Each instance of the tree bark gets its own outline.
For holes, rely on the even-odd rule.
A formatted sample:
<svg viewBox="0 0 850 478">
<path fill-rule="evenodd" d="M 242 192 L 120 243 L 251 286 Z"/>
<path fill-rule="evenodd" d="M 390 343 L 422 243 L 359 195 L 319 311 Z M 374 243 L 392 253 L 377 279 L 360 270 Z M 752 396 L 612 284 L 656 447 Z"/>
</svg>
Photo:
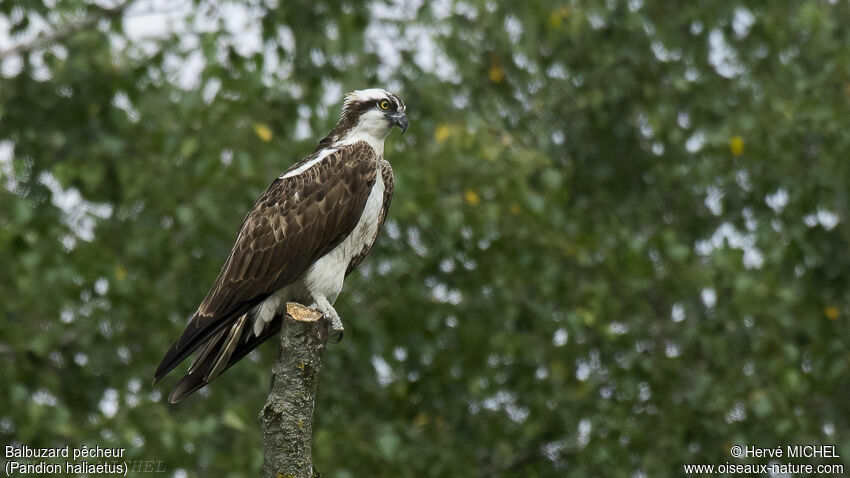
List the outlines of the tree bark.
<svg viewBox="0 0 850 478">
<path fill-rule="evenodd" d="M 329 328 L 327 320 L 321 320 L 321 314 L 299 304 L 287 303 L 287 314 L 283 317 L 279 353 L 273 367 L 273 375 L 270 393 L 259 416 L 264 446 L 263 478 L 309 478 L 313 477 L 312 454 L 312 421 L 316 393 L 322 362 L 322 355 L 326 345 Z"/>
</svg>

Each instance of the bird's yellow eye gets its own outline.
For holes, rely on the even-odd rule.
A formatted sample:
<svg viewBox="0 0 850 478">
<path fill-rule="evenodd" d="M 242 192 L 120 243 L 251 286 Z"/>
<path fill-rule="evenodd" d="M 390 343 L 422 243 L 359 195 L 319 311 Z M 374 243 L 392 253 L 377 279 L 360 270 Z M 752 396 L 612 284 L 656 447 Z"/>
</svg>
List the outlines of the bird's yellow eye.
<svg viewBox="0 0 850 478">
<path fill-rule="evenodd" d="M 382 110 L 387 110 L 389 109 L 389 105 L 388 101 L 384 100 L 382 100 L 379 104 L 379 108 Z"/>
</svg>

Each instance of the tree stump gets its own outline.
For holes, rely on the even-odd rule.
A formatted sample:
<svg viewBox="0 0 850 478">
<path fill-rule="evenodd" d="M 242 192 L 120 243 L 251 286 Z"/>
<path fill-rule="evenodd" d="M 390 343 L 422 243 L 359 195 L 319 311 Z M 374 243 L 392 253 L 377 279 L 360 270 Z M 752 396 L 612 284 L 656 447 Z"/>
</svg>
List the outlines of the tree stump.
<svg viewBox="0 0 850 478">
<path fill-rule="evenodd" d="M 312 452 L 312 422 L 317 386 L 322 365 L 322 356 L 328 339 L 329 325 L 317 311 L 295 303 L 287 303 L 287 312 L 282 321 L 279 351 L 272 370 L 273 374 L 270 393 L 259 417 L 264 447 L 263 478 L 309 478 L 313 477 Z"/>
</svg>

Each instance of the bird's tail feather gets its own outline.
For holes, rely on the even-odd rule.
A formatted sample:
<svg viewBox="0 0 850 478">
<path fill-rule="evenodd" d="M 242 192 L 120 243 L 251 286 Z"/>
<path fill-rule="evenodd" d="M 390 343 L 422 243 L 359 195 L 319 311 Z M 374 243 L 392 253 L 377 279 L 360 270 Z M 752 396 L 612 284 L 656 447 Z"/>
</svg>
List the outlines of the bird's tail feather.
<svg viewBox="0 0 850 478">
<path fill-rule="evenodd" d="M 166 375 L 196 350 L 214 338 L 218 338 L 222 330 L 228 330 L 228 325 L 233 324 L 233 318 L 240 317 L 253 307 L 255 303 L 247 303 L 236 309 L 232 315 L 216 319 L 194 315 L 179 338 L 175 341 L 166 353 L 154 374 L 153 384 L 157 383 Z"/>
<path fill-rule="evenodd" d="M 280 331 L 282 324 L 282 316 L 277 316 L 269 323 L 265 327 L 259 336 L 253 335 L 253 327 L 246 327 L 247 316 L 243 315 L 230 329 L 224 329 L 215 335 L 208 341 L 200 355 L 193 363 L 188 373 L 182 378 L 169 395 L 169 402 L 175 403 L 205 386 L 263 342 Z"/>
<path fill-rule="evenodd" d="M 228 363 L 245 330 L 245 325 L 247 321 L 247 314 L 243 314 L 230 329 L 225 340 L 219 348 L 218 354 L 210 370 L 205 375 L 204 380 L 210 381 L 220 374 Z M 248 332 L 250 335 L 250 327 Z"/>
<path fill-rule="evenodd" d="M 196 372 L 200 366 L 205 362 L 208 356 L 216 350 L 222 338 L 229 330 L 225 328 L 220 331 L 208 340 L 190 366 L 187 373 L 191 374 Z"/>
</svg>

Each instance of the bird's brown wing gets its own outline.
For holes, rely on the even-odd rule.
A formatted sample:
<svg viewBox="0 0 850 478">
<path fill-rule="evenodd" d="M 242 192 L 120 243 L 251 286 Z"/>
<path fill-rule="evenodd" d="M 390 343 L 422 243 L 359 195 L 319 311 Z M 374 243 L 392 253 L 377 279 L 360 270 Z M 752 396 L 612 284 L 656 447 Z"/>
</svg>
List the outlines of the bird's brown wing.
<svg viewBox="0 0 850 478">
<path fill-rule="evenodd" d="M 217 279 L 182 334 L 167 352 L 155 373 L 154 382 L 158 381 L 200 346 L 226 328 L 233 327 L 240 317 L 274 292 L 298 279 L 314 262 L 337 246 L 356 227 L 375 181 L 378 157 L 368 144 L 361 142 L 341 147 L 301 173 L 276 179 L 260 198 L 244 220 L 234 246 Z"/>
</svg>

